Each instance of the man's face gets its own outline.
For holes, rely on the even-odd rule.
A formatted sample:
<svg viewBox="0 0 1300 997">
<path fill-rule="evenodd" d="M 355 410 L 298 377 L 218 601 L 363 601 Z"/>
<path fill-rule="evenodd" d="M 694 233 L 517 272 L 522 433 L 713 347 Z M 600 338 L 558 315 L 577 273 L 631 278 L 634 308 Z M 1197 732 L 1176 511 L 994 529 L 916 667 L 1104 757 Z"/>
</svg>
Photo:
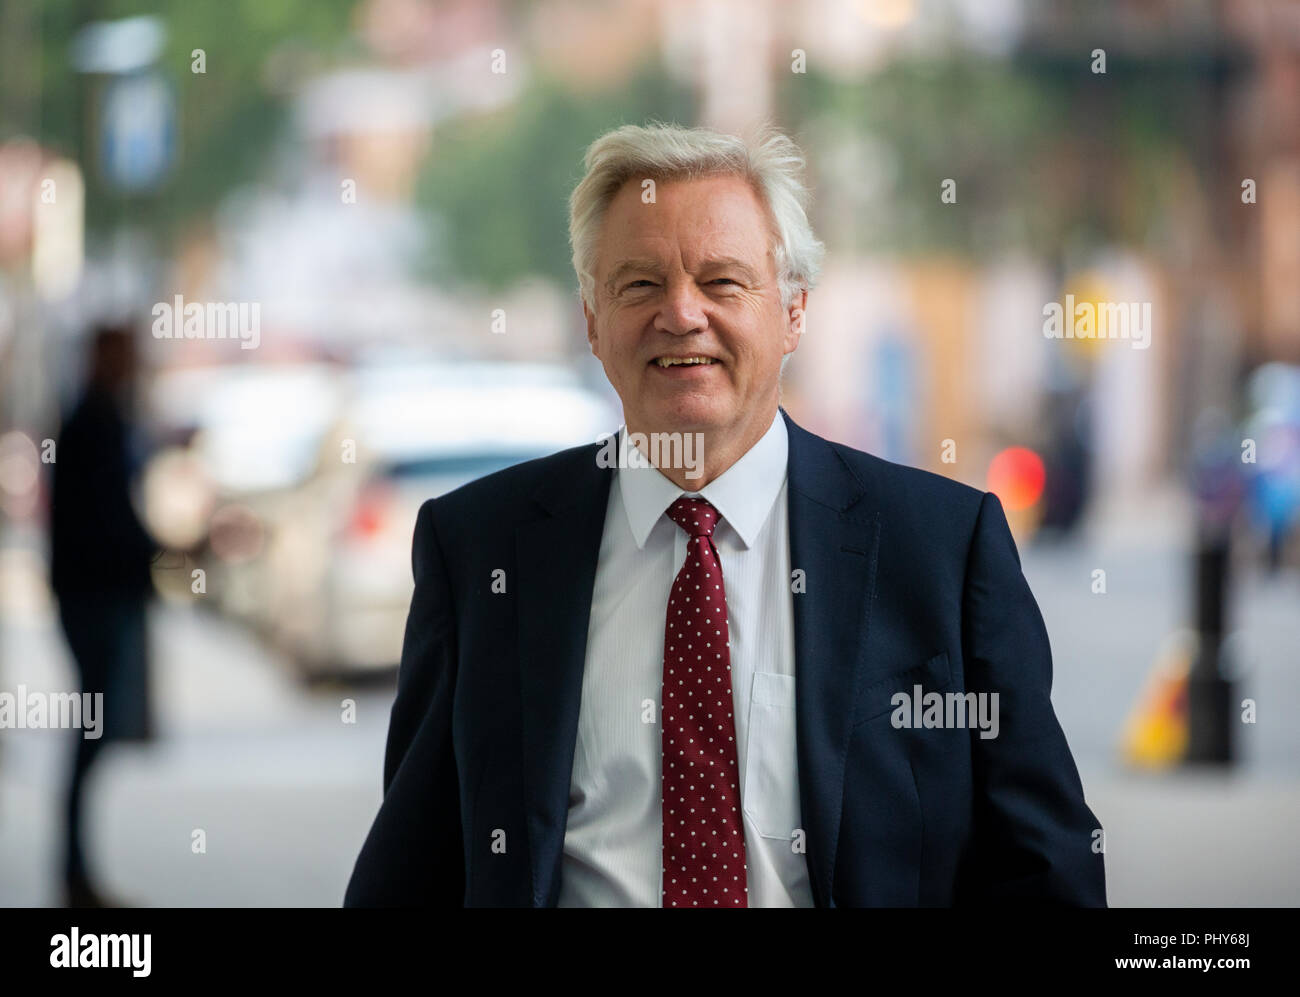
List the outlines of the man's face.
<svg viewBox="0 0 1300 997">
<path fill-rule="evenodd" d="M 627 427 L 636 432 L 710 432 L 721 436 L 758 438 L 776 413 L 781 358 L 796 348 L 806 294 L 799 294 L 788 309 L 782 308 L 766 216 L 758 197 L 744 180 L 733 175 L 657 183 L 654 204 L 643 203 L 641 181 L 629 180 L 613 198 L 603 222 L 595 271 L 595 314 L 584 303 L 589 343 L 622 401 Z M 663 366 L 665 359 L 704 358 L 708 362 Z"/>
</svg>

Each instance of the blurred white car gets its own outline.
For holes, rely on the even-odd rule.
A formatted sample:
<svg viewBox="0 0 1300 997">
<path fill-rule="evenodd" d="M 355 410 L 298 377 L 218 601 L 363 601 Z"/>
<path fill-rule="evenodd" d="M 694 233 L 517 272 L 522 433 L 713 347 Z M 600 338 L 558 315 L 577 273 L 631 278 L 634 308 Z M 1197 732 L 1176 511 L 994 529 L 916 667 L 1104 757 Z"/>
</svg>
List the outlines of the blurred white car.
<svg viewBox="0 0 1300 997">
<path fill-rule="evenodd" d="M 205 576 L 195 602 L 266 631 L 270 625 L 270 605 L 265 591 L 275 583 L 261 572 L 260 556 L 265 546 L 270 514 L 316 473 L 321 441 L 338 420 L 345 397 L 347 371 L 333 364 L 309 363 L 246 363 L 177 369 L 160 373 L 151 384 L 149 399 L 154 424 L 164 437 L 190 435 L 185 448 L 170 446 L 155 455 L 145 476 L 146 520 L 154 534 L 168 547 L 186 549 L 206 539 L 206 549 L 195 558 L 168 558 L 172 570 L 154 573 L 156 585 L 190 595 L 192 568 L 201 568 Z"/>
<path fill-rule="evenodd" d="M 367 362 L 353 369 L 319 363 L 237 365 L 170 372 L 157 378 L 151 398 L 160 426 L 194 430 L 188 450 L 160 459 L 151 489 L 159 525 L 169 521 L 172 533 L 207 534 L 203 552 L 162 581 L 188 598 L 192 567 L 203 569 L 206 589 L 193 600 L 246 624 L 289 655 L 308 677 L 349 676 L 390 671 L 398 662 L 412 590 L 411 545 L 416 514 L 423 501 L 511 464 L 594 441 L 620 422 L 607 397 L 584 386 L 575 372 L 560 365 L 437 361 L 399 356 Z"/>
<path fill-rule="evenodd" d="M 293 654 L 311 676 L 329 676 L 388 670 L 397 666 L 412 592 L 411 555 L 413 529 L 420 504 L 492 471 L 565 448 L 592 442 L 617 427 L 619 419 L 605 397 L 589 389 L 568 368 L 546 365 L 485 363 L 379 364 L 356 370 L 342 421 L 322 442 L 317 472 L 300 486 L 260 501 L 258 515 L 266 520 L 265 549 L 260 556 L 266 614 L 274 640 Z"/>
</svg>

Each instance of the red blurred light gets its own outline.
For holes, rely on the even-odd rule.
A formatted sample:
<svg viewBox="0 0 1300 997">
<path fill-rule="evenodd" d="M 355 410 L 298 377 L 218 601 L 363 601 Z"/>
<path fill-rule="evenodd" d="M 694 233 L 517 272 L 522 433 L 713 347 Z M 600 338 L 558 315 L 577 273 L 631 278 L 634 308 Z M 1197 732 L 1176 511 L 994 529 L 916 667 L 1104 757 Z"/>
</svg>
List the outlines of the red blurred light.
<svg viewBox="0 0 1300 997">
<path fill-rule="evenodd" d="M 391 497 L 387 489 L 377 486 L 371 486 L 362 490 L 358 496 L 348 526 L 348 533 L 356 538 L 365 540 L 372 539 L 381 533 L 391 504 Z"/>
<path fill-rule="evenodd" d="M 1007 511 L 1028 509 L 1038 502 L 1044 490 L 1046 473 L 1042 459 L 1032 450 L 1022 447 L 1011 447 L 1000 452 L 991 461 L 987 477 L 987 489 L 997 495 L 1003 506 Z"/>
</svg>

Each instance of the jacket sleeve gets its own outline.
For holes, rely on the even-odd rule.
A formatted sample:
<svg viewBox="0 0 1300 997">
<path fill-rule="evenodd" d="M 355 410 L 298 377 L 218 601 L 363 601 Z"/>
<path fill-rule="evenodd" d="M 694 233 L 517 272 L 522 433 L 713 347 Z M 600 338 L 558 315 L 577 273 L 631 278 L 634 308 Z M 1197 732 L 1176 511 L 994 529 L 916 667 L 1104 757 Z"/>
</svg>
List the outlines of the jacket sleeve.
<svg viewBox="0 0 1300 997">
<path fill-rule="evenodd" d="M 1023 903 L 1106 907 L 1101 826 L 1087 805 L 1077 769 L 1051 703 L 1052 663 L 1047 631 L 1022 569 L 1000 501 L 987 492 L 980 507 L 967 564 L 963 598 L 963 645 L 967 692 L 998 694 L 998 736 L 983 739 L 977 729 L 971 732 L 974 791 L 974 831 L 957 895 L 958 903 Z"/>
<path fill-rule="evenodd" d="M 412 561 L 415 588 L 407 620 L 398 674 L 398 688 L 390 719 L 384 764 L 382 804 L 357 860 L 344 898 L 344 906 L 463 906 L 465 875 L 457 768 L 453 752 L 452 715 L 457 659 L 455 620 L 450 588 L 433 520 L 433 499 L 421 505 L 414 530 Z"/>
</svg>

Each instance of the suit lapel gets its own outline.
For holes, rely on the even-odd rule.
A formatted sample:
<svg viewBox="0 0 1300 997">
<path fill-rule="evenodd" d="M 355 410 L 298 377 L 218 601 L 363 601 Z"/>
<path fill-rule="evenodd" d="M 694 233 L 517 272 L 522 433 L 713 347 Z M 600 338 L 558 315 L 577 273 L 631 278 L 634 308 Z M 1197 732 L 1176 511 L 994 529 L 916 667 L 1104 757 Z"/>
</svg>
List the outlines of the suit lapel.
<svg viewBox="0 0 1300 997">
<path fill-rule="evenodd" d="M 869 656 L 866 649 L 879 549 L 879 515 L 865 499 L 867 489 L 825 440 L 798 427 L 782 409 L 789 435 L 788 504 L 791 569 L 804 572 L 805 592 L 793 594 L 796 693 L 796 721 L 801 813 L 807 840 L 807 858 L 815 904 L 833 907 L 832 890 L 847 750 L 852 731 L 854 706 Z"/>
<path fill-rule="evenodd" d="M 570 465 L 558 470 L 549 487 L 535 496 L 537 518 L 519 525 L 516 532 L 519 662 L 521 688 L 525 809 L 532 870 L 532 905 L 553 907 L 557 901 L 560 865 L 578 723 L 589 616 L 612 471 L 597 466 L 597 445 L 574 452 Z"/>
</svg>

